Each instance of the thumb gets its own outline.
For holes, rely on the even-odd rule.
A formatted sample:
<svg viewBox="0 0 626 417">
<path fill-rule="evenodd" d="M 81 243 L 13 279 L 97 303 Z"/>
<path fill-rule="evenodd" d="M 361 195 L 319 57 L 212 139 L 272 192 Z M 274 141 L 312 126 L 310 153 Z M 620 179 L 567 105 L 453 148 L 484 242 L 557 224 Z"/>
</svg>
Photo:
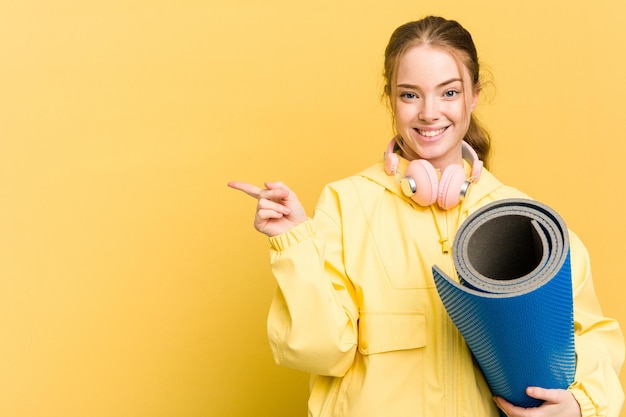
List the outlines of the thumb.
<svg viewBox="0 0 626 417">
<path fill-rule="evenodd" d="M 533 398 L 545 401 L 545 402 L 552 403 L 558 402 L 561 398 L 561 394 L 563 393 L 563 390 L 557 389 L 547 389 L 539 387 L 528 387 L 526 390 L 527 395 Z"/>
</svg>

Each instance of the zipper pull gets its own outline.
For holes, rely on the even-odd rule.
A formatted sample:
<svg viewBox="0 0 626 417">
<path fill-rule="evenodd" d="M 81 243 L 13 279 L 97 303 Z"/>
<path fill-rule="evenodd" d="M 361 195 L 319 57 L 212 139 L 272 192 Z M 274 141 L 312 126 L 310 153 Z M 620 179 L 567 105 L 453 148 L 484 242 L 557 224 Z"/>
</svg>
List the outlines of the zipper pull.
<svg viewBox="0 0 626 417">
<path fill-rule="evenodd" d="M 449 240 L 447 237 L 444 237 L 440 239 L 439 242 L 442 246 L 442 252 L 443 254 L 447 254 L 450 252 L 451 248 Z"/>
</svg>

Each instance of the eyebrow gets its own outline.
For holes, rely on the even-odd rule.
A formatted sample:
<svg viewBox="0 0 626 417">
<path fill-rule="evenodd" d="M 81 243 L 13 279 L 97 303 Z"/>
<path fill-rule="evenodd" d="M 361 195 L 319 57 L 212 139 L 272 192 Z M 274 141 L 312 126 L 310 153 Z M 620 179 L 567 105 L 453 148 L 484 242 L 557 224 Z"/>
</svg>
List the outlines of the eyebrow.
<svg viewBox="0 0 626 417">
<path fill-rule="evenodd" d="M 458 81 L 462 82 L 463 80 L 460 78 L 452 78 L 437 85 L 436 87 L 439 88 L 443 87 L 447 85 Z M 398 84 L 397 87 L 399 88 L 414 89 L 418 89 L 420 88 L 416 85 L 408 84 Z"/>
</svg>

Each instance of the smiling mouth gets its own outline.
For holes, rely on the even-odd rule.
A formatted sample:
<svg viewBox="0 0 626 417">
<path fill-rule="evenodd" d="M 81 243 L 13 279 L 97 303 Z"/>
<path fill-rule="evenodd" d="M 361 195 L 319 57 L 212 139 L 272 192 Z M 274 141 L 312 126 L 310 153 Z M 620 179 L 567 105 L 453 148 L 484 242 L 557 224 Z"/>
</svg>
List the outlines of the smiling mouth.
<svg viewBox="0 0 626 417">
<path fill-rule="evenodd" d="M 440 129 L 434 130 L 426 130 L 416 129 L 419 134 L 426 137 L 434 137 L 443 133 L 447 128 L 448 127 L 445 127 Z"/>
</svg>

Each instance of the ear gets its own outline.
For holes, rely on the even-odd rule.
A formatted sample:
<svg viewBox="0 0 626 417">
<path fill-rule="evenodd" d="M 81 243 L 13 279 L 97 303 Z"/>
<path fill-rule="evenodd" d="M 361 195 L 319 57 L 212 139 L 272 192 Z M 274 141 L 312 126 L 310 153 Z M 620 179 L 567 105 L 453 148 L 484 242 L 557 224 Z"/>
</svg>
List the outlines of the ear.
<svg viewBox="0 0 626 417">
<path fill-rule="evenodd" d="M 478 103 L 478 102 L 480 95 L 480 90 L 478 89 L 476 89 L 473 94 L 473 96 L 471 100 L 471 109 L 473 112 L 475 108 Z"/>
<path fill-rule="evenodd" d="M 389 94 L 387 97 L 387 108 L 389 112 L 392 122 L 395 128 L 396 116 L 396 107 L 395 102 Z"/>
<path fill-rule="evenodd" d="M 385 93 L 387 105 L 389 109 L 392 114 L 395 114 L 395 110 L 396 104 L 394 99 L 392 95 L 391 87 L 387 85 L 385 88 Z"/>
</svg>

